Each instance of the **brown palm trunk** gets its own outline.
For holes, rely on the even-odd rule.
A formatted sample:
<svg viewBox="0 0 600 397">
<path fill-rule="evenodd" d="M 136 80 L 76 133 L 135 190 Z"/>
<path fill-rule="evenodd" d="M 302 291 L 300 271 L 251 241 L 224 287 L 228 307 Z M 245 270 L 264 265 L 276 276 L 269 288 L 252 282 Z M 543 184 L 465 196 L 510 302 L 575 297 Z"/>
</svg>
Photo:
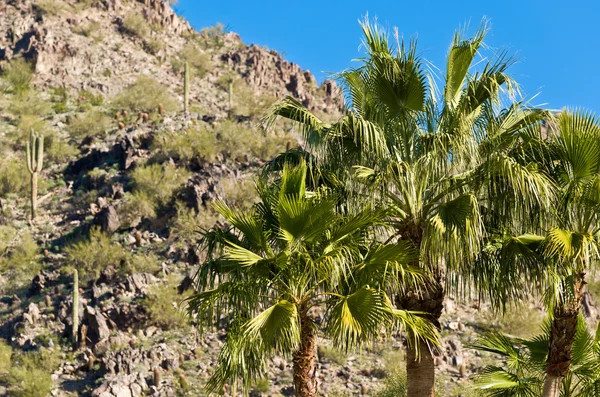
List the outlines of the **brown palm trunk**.
<svg viewBox="0 0 600 397">
<path fill-rule="evenodd" d="M 581 272 L 576 278 L 574 285 L 574 295 L 571 300 L 557 304 L 554 310 L 554 317 L 551 324 L 548 356 L 546 366 L 546 377 L 542 397 L 554 397 L 559 395 L 563 378 L 568 375 L 571 361 L 572 348 L 577 328 L 578 315 L 580 310 L 583 293 L 583 288 L 585 284 L 584 278 L 585 274 Z"/>
<path fill-rule="evenodd" d="M 428 345 L 424 342 L 420 342 L 417 346 L 408 345 L 407 354 L 407 395 L 413 397 L 434 397 L 435 373 L 435 365 L 433 353 Z M 439 273 L 426 290 L 419 293 L 413 292 L 398 297 L 397 304 L 401 309 L 427 313 L 422 316 L 429 320 L 440 330 L 440 325 L 439 320 L 443 310 L 444 292 L 441 275 Z"/>
<path fill-rule="evenodd" d="M 299 348 L 292 354 L 293 360 L 293 378 L 295 391 L 295 395 L 299 397 L 317 397 L 317 384 L 315 374 L 315 369 L 316 355 L 315 357 L 316 341 L 312 319 L 309 317 L 305 308 L 300 307 L 300 322 L 301 332 L 300 337 L 301 339 Z"/>
</svg>

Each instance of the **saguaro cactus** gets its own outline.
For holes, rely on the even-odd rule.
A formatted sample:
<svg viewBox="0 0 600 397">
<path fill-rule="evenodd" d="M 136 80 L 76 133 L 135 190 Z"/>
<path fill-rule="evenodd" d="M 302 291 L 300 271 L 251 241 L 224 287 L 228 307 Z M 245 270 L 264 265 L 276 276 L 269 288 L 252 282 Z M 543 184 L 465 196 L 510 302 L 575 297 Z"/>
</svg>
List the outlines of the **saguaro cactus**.
<svg viewBox="0 0 600 397">
<path fill-rule="evenodd" d="M 189 64 L 186 60 L 184 70 L 184 113 L 188 114 L 189 106 L 189 83 L 190 77 Z"/>
<path fill-rule="evenodd" d="M 28 170 L 31 176 L 31 220 L 35 219 L 37 210 L 38 176 L 39 172 L 41 172 L 43 165 L 44 143 L 44 137 L 37 134 L 32 129 L 30 132 L 30 137 L 26 147 L 27 157 L 27 164 Z"/>
<path fill-rule="evenodd" d="M 78 271 L 74 268 L 73 279 L 73 286 L 72 319 L 72 341 L 74 349 L 77 348 L 78 340 L 79 318 L 78 308 L 79 304 L 79 298 L 78 275 Z"/>
</svg>

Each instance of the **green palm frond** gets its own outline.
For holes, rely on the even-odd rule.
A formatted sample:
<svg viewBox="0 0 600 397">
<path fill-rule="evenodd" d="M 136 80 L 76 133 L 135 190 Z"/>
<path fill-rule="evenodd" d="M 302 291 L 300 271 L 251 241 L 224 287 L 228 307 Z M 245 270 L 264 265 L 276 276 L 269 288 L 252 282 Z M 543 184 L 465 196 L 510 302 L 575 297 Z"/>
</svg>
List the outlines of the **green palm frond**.
<svg viewBox="0 0 600 397">
<path fill-rule="evenodd" d="M 297 307 L 294 303 L 281 299 L 275 304 L 248 321 L 243 328 L 244 335 L 262 345 L 266 349 L 272 349 L 279 354 L 286 353 L 296 348 L 300 341 L 300 322 Z"/>
<path fill-rule="evenodd" d="M 364 287 L 349 295 L 335 297 L 332 307 L 328 316 L 328 320 L 327 332 L 333 339 L 335 344 L 346 349 L 355 347 L 359 345 L 363 342 L 377 336 L 391 320 L 390 309 L 386 295 L 383 291 L 367 287 Z"/>
<path fill-rule="evenodd" d="M 463 87 L 467 74 L 471 67 L 474 59 L 487 33 L 488 29 L 487 24 L 483 23 L 472 39 L 463 40 L 459 31 L 456 32 L 447 58 L 446 73 L 446 82 L 444 92 L 444 97 L 446 106 L 452 109 L 458 106 Z"/>
</svg>

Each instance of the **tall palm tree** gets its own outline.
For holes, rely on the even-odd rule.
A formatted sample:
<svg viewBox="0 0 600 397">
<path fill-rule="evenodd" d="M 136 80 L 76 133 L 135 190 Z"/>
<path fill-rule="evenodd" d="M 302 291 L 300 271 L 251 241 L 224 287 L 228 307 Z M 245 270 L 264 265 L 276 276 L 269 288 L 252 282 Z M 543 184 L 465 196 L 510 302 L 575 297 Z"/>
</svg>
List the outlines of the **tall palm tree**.
<svg viewBox="0 0 600 397">
<path fill-rule="evenodd" d="M 469 266 L 480 249 L 485 232 L 484 223 L 486 217 L 501 217 L 507 222 L 527 217 L 546 201 L 549 182 L 516 148 L 524 142 L 521 130 L 540 121 L 545 113 L 525 108 L 522 103 L 512 103 L 504 109 L 500 106 L 503 92 L 512 92 L 515 83 L 504 73 L 512 62 L 503 52 L 477 67 L 473 64 L 488 29 L 484 24 L 470 40 L 456 33 L 449 52 L 443 90 L 438 91 L 422 60 L 417 55 L 416 42 L 404 43 L 396 38 L 395 46 L 380 28 L 365 21 L 362 25 L 367 56 L 360 67 L 342 72 L 339 77 L 351 107 L 338 122 L 331 124 L 322 121 L 292 98 L 286 98 L 272 107 L 264 122 L 267 127 L 279 116 L 300 123 L 308 151 L 318 160 L 338 169 L 341 178 L 352 181 L 361 180 L 372 196 L 392 207 L 391 237 L 407 242 L 420 252 L 420 261 L 413 264 L 435 276 L 418 289 L 405 290 L 395 296 L 396 307 L 417 312 L 438 326 L 447 286 L 457 289 L 467 284 L 458 276 L 470 273 Z M 428 346 L 408 346 L 407 362 L 408 394 L 417 397 L 434 395 L 434 357 Z"/>
<path fill-rule="evenodd" d="M 522 233 L 524 229 L 529 233 L 516 237 L 509 237 L 493 250 L 492 245 L 479 257 L 475 271 L 477 280 L 487 278 L 488 285 L 494 285 L 497 293 L 506 283 L 506 277 L 514 278 L 514 288 L 527 291 L 526 283 L 537 286 L 544 292 L 545 303 L 553 315 L 549 331 L 543 396 L 559 396 L 563 379 L 568 376 L 571 365 L 573 347 L 585 284 L 585 276 L 598 262 L 598 234 L 600 230 L 600 124 L 596 117 L 584 112 L 563 111 L 557 117 L 550 120 L 547 136 L 531 141 L 531 145 L 525 149 L 525 156 L 530 158 L 552 179 L 554 194 L 541 227 L 537 229 L 529 229 L 527 225 L 519 225 Z"/>
<path fill-rule="evenodd" d="M 436 329 L 429 323 L 407 311 L 392 308 L 387 291 L 397 293 L 400 289 L 427 278 L 423 272 L 408 265 L 416 261 L 418 253 L 407 242 L 377 243 L 375 238 L 386 212 L 367 208 L 354 212 L 339 212 L 340 198 L 324 187 L 311 191 L 306 188 L 307 168 L 304 162 L 296 166 L 285 165 L 278 180 L 257 183 L 260 201 L 248 211 L 236 211 L 220 201 L 215 207 L 231 226 L 223 228 L 217 227 L 205 233 L 204 240 L 207 256 L 196 277 L 199 293 L 189 299 L 190 308 L 204 324 L 231 317 L 227 341 L 221 351 L 218 367 L 208 384 L 210 391 L 220 390 L 226 382 L 241 380 L 244 387 L 265 372 L 265 359 L 271 355 L 292 355 L 295 392 L 297 396 L 317 396 L 315 368 L 316 331 L 320 328 L 339 347 L 347 350 L 378 336 L 383 332 L 402 325 L 411 332 L 411 345 L 421 340 L 436 343 Z M 317 321 L 310 311 L 316 307 L 325 307 L 323 321 Z"/>
<path fill-rule="evenodd" d="M 542 332 L 538 335 L 529 339 L 516 338 L 509 335 L 494 332 L 483 335 L 473 347 L 479 350 L 493 353 L 501 356 L 505 366 L 493 365 L 485 367 L 477 377 L 476 382 L 485 395 L 492 397 L 532 397 L 539 396 L 543 391 L 549 342 L 551 337 L 551 318 L 542 325 Z M 558 386 L 558 391 L 562 397 L 597 397 L 600 393 L 600 323 L 594 336 L 589 332 L 585 320 L 579 315 L 577 319 L 573 346 L 568 375 L 562 379 Z"/>
</svg>

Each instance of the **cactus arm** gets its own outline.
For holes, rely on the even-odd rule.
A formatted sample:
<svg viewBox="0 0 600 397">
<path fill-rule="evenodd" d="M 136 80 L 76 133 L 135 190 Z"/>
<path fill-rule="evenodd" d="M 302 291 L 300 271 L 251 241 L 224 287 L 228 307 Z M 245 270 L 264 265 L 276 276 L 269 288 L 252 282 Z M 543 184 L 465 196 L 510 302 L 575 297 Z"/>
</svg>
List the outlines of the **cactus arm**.
<svg viewBox="0 0 600 397">
<path fill-rule="evenodd" d="M 34 174 L 32 173 L 34 172 L 31 166 L 31 160 L 32 162 L 31 155 L 31 151 L 30 144 L 31 143 L 27 142 L 26 147 L 27 167 L 30 174 Z"/>
<path fill-rule="evenodd" d="M 78 339 L 79 317 L 78 315 L 79 297 L 78 277 L 78 273 L 77 269 L 74 269 L 73 280 L 73 296 L 72 311 L 73 319 L 72 317 L 73 325 L 72 331 L 73 343 L 75 349 L 77 347 Z"/>
<path fill-rule="evenodd" d="M 43 135 L 39 137 L 38 137 L 37 141 L 38 145 L 37 150 L 37 156 L 36 171 L 39 172 L 41 171 L 43 167 L 44 147 L 44 137 Z"/>
</svg>

